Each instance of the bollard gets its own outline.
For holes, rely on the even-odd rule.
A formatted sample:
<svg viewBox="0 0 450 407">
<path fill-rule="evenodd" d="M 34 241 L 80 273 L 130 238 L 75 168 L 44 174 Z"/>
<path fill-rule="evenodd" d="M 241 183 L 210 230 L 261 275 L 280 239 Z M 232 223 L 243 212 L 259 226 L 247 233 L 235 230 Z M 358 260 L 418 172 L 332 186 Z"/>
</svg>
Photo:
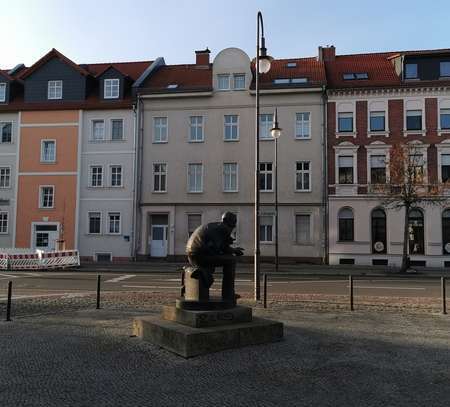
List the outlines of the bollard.
<svg viewBox="0 0 450 407">
<path fill-rule="evenodd" d="M 263 276 L 263 307 L 266 308 L 267 308 L 267 276 L 266 272 Z"/>
<path fill-rule="evenodd" d="M 12 281 L 9 281 L 8 284 L 8 293 L 7 297 L 8 297 L 7 301 L 6 320 L 7 322 L 11 321 L 11 307 L 12 289 Z"/>
<path fill-rule="evenodd" d="M 353 276 L 351 275 L 349 275 L 349 290 L 350 306 L 350 310 L 352 311 L 354 310 L 354 306 L 353 289 Z"/>
<path fill-rule="evenodd" d="M 100 297 L 101 279 L 101 275 L 98 275 L 97 278 L 97 296 L 96 305 L 96 309 L 100 309 Z"/>
<path fill-rule="evenodd" d="M 447 314 L 446 299 L 446 277 L 441 277 L 441 284 L 442 302 L 442 314 Z"/>
</svg>

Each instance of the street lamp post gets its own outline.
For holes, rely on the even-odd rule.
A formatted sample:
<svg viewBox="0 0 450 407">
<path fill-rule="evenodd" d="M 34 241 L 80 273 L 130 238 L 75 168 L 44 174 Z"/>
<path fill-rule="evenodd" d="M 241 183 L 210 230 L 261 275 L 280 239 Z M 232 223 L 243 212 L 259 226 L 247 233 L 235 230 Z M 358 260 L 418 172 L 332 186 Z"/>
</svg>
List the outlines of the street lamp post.
<svg viewBox="0 0 450 407">
<path fill-rule="evenodd" d="M 277 109 L 275 109 L 273 124 L 273 126 L 270 131 L 275 143 L 275 163 L 274 167 L 275 189 L 275 271 L 278 272 L 279 270 L 279 250 L 278 227 L 278 139 L 281 135 L 282 129 L 279 127 L 277 113 Z"/>
<path fill-rule="evenodd" d="M 259 75 L 266 73 L 270 70 L 271 59 L 267 54 L 267 50 L 265 46 L 264 27 L 263 20 L 261 12 L 257 12 L 257 28 L 256 51 L 255 78 L 255 94 L 256 98 L 255 121 L 255 203 L 254 207 L 255 229 L 254 234 L 255 238 L 254 247 L 254 300 L 260 300 L 260 232 L 259 228 L 260 226 L 259 211 L 260 207 L 259 168 L 259 112 L 260 108 L 259 103 Z"/>
</svg>

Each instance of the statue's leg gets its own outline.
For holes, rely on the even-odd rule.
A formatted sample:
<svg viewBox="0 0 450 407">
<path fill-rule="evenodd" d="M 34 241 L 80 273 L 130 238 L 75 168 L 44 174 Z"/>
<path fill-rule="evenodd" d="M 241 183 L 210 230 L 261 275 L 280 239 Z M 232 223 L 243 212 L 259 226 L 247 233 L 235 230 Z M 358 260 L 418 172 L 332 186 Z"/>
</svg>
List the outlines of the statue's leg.
<svg viewBox="0 0 450 407">
<path fill-rule="evenodd" d="M 223 263 L 223 269 L 222 292 L 222 300 L 230 302 L 235 302 L 235 279 L 236 261 L 234 256 L 226 256 Z"/>
</svg>

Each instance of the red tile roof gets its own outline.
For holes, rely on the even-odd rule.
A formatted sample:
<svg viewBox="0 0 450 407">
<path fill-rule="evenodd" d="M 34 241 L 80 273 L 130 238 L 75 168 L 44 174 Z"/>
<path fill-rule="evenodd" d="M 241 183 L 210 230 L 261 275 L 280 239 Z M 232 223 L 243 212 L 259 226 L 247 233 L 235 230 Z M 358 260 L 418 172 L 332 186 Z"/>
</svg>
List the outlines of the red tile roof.
<svg viewBox="0 0 450 407">
<path fill-rule="evenodd" d="M 80 66 L 82 66 L 95 77 L 99 77 L 101 75 L 110 68 L 114 68 L 125 76 L 127 76 L 134 81 L 138 79 L 143 72 L 153 61 L 139 61 L 137 62 L 121 62 L 105 63 L 85 64 Z"/>
<path fill-rule="evenodd" d="M 0 68 L 0 75 L 4 77 L 10 81 L 12 81 L 15 79 L 10 75 L 8 74 L 9 70 L 1 70 Z"/>
</svg>

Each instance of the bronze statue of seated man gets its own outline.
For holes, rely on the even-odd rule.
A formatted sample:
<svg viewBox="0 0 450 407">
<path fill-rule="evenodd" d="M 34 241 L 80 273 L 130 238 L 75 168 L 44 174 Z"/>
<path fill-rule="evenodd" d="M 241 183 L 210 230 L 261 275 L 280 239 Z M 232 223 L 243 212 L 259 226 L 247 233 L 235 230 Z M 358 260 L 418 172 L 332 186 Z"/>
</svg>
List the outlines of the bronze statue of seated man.
<svg viewBox="0 0 450 407">
<path fill-rule="evenodd" d="M 222 221 L 209 223 L 198 227 L 192 234 L 187 242 L 186 251 L 190 265 L 195 268 L 192 278 L 198 278 L 208 289 L 214 281 L 212 276 L 216 267 L 223 267 L 222 296 L 222 301 L 236 303 L 235 284 L 236 256 L 243 256 L 243 249 L 239 247 L 232 247 L 234 240 L 231 234 L 236 225 L 237 221 L 236 215 L 230 212 L 227 212 L 222 215 Z"/>
</svg>

